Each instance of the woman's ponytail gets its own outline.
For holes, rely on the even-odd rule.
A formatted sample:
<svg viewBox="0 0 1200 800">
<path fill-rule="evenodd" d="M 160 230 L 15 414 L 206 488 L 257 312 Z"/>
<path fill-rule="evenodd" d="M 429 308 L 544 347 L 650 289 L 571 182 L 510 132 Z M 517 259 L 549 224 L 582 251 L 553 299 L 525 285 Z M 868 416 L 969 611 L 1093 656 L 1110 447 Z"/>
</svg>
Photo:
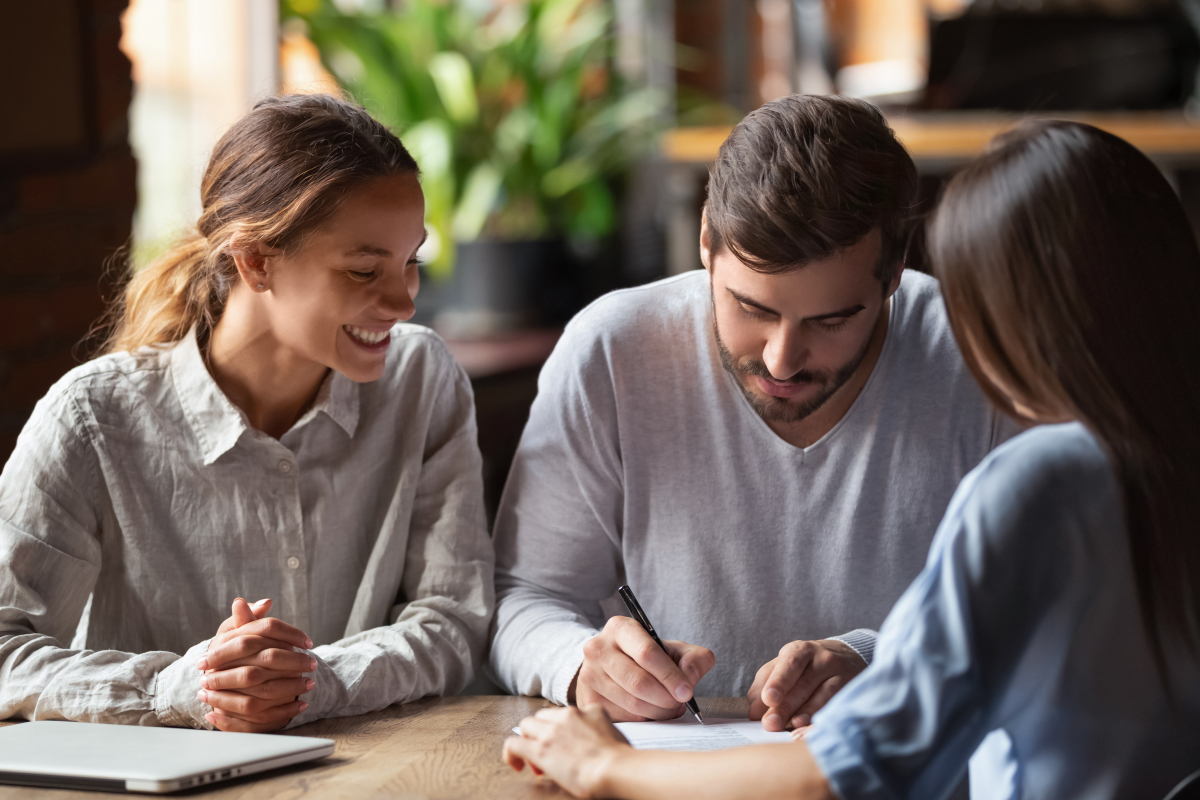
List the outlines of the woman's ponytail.
<svg viewBox="0 0 1200 800">
<path fill-rule="evenodd" d="M 292 95 L 262 100 L 220 139 L 213 151 L 201 187 L 202 212 L 195 231 L 142 270 L 131 271 L 122 294 L 109 309 L 104 320 L 108 335 L 102 352 L 109 353 L 180 342 L 194 326 L 202 343 L 216 326 L 237 275 L 230 247 L 236 235 L 243 245 L 260 244 L 287 252 L 301 245 L 303 238 L 331 216 L 351 189 L 377 177 L 417 172 L 417 165 L 396 136 L 359 106 L 328 95 Z"/>
</svg>

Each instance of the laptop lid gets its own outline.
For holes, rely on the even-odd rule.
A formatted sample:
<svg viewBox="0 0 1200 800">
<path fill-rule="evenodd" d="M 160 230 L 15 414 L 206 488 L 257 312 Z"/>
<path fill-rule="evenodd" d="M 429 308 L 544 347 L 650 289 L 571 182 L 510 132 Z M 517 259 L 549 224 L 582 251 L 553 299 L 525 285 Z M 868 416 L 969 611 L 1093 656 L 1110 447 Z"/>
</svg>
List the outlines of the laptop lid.
<svg viewBox="0 0 1200 800">
<path fill-rule="evenodd" d="M 201 785 L 328 756 L 334 752 L 334 740 L 286 735 L 232 733 L 186 729 L 51 721 L 40 721 L 0 727 L 0 783 L 62 788 L 163 793 Z"/>
</svg>

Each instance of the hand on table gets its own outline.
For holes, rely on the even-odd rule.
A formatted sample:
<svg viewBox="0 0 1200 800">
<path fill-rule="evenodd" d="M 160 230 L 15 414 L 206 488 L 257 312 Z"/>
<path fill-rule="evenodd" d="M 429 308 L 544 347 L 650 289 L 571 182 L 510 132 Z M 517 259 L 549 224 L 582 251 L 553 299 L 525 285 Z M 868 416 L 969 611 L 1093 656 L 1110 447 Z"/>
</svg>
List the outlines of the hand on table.
<svg viewBox="0 0 1200 800">
<path fill-rule="evenodd" d="M 614 756 L 631 747 L 599 705 L 593 705 L 582 710 L 576 706 L 543 709 L 520 722 L 521 735 L 509 737 L 504 743 L 503 760 L 518 773 L 528 764 L 536 776 L 544 774 L 575 797 L 588 798 L 600 795 L 604 772 Z"/>
<path fill-rule="evenodd" d="M 834 694 L 866 667 L 865 661 L 851 647 L 837 640 L 793 641 L 782 648 L 779 655 L 759 669 L 748 693 L 750 703 L 749 720 L 763 720 L 763 727 L 769 731 L 783 731 L 790 724 L 795 730 L 808 726 L 814 713 L 826 704 Z"/>
<path fill-rule="evenodd" d="M 294 648 L 312 648 L 312 640 L 300 630 L 277 619 L 265 616 L 271 607 L 271 600 L 258 601 L 252 609 L 241 597 L 233 602 L 232 616 L 222 623 L 217 634 L 210 642 L 207 655 L 196 664 L 203 672 L 198 698 L 214 708 L 205 718 L 220 730 L 242 732 L 263 732 L 281 729 L 293 718 L 307 708 L 308 704 L 299 700 L 300 695 L 312 690 L 316 682 L 301 675 L 316 669 L 316 660 L 307 654 L 295 652 Z"/>
<path fill-rule="evenodd" d="M 584 661 L 568 693 L 568 700 L 582 707 L 598 705 L 615 721 L 644 721 L 676 718 L 684 713 L 684 702 L 691 698 L 694 686 L 715 665 L 715 656 L 709 649 L 679 641 L 664 640 L 669 655 L 663 651 L 636 620 L 626 617 L 612 617 L 600 633 L 584 644 Z"/>
</svg>

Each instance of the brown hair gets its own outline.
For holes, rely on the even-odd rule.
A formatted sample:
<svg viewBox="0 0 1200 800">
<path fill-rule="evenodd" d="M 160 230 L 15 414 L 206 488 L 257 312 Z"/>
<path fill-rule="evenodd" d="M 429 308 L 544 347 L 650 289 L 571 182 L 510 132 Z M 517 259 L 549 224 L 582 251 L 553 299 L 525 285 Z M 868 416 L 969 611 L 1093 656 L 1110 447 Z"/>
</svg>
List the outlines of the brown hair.
<svg viewBox="0 0 1200 800">
<path fill-rule="evenodd" d="M 1165 643 L 1172 640 L 1196 654 L 1200 569 L 1200 402 L 1200 251 L 1179 200 L 1157 168 L 1133 146 L 1110 134 L 1081 123 L 1048 121 L 1027 124 L 995 140 L 989 151 L 950 181 L 929 229 L 930 254 L 936 276 L 941 280 L 952 327 L 972 372 L 994 402 L 1015 415 L 1014 409 L 979 367 L 985 362 L 1000 383 L 1036 409 L 1064 411 L 1085 423 L 1110 453 L 1122 494 L 1140 610 L 1160 673 L 1169 684 Z"/>
<path fill-rule="evenodd" d="M 813 260 L 823 259 L 861 241 L 876 226 L 882 231 L 882 252 L 876 275 L 887 285 L 903 260 L 916 193 L 917 173 L 911 158 L 893 134 L 878 109 L 863 101 L 834 96 L 793 95 L 764 104 L 739 123 L 721 146 L 710 176 L 705 214 L 713 253 L 724 247 L 749 267 L 768 274 L 792 271 Z"/>
<path fill-rule="evenodd" d="M 169 252 L 130 276 L 123 293 L 105 315 L 109 332 L 104 352 L 131 351 L 147 345 L 169 344 L 180 340 L 196 325 L 203 341 L 218 321 L 237 274 L 231 251 L 232 239 L 291 252 L 336 211 L 345 195 L 373 178 L 417 172 L 417 165 L 395 135 L 358 106 L 328 95 L 290 95 L 262 100 L 218 140 L 204 175 L 201 188 L 202 210 L 195 232 L 181 239 Z"/>
</svg>

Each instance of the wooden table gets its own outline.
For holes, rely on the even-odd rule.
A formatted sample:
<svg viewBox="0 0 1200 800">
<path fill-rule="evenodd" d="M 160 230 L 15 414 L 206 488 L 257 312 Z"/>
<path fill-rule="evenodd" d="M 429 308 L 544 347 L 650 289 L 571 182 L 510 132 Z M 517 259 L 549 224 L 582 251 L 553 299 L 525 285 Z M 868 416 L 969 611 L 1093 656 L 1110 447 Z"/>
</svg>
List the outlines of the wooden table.
<svg viewBox="0 0 1200 800">
<path fill-rule="evenodd" d="M 428 699 L 356 717 L 325 720 L 294 729 L 289 734 L 330 738 L 338 742 L 334 756 L 319 761 L 179 793 L 169 796 L 256 800 L 260 798 L 319 798 L 423 800 L 458 798 L 485 798 L 492 800 L 568 797 L 553 784 L 536 781 L 529 772 L 515 773 L 500 761 L 502 742 L 523 717 L 551 704 L 541 699 L 504 696 L 461 696 Z M 86 792 L 0 786 L 0 800 L 97 800 L 105 795 Z M 698 698 L 704 715 L 712 717 L 745 717 L 748 708 L 746 698 Z"/>
</svg>

